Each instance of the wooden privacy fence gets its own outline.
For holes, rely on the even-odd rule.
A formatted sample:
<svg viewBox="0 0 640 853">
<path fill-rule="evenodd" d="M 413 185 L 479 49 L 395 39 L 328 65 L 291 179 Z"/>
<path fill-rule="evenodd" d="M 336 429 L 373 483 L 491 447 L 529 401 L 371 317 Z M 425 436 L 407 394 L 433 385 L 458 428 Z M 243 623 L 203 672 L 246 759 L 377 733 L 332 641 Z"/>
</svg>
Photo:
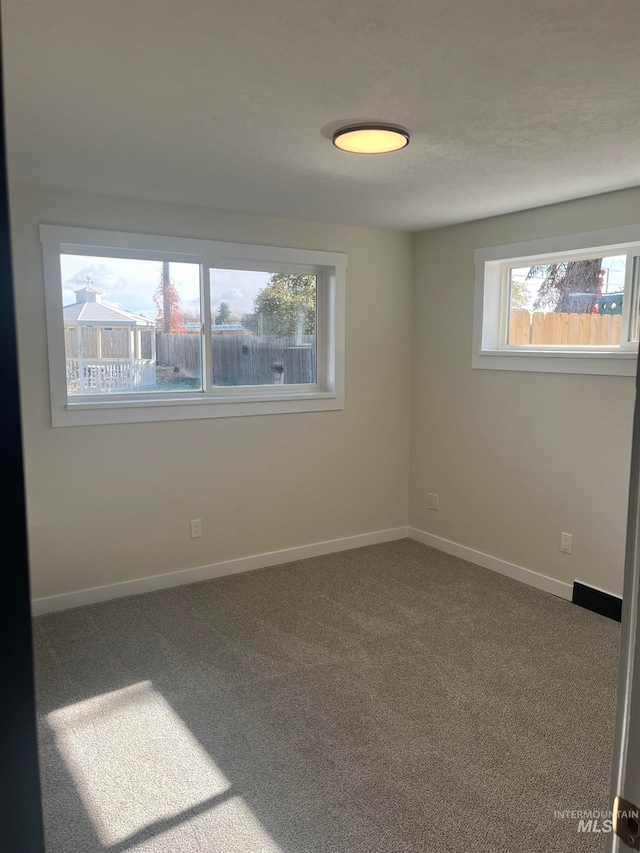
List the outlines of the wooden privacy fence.
<svg viewBox="0 0 640 853">
<path fill-rule="evenodd" d="M 510 311 L 509 338 L 509 345 L 519 346 L 528 345 L 620 345 L 622 318 L 620 314 L 602 314 L 554 313 L 534 312 L 533 316 L 528 310 Z"/>
<path fill-rule="evenodd" d="M 126 328 L 106 329 L 84 327 L 82 337 L 84 354 L 86 358 L 96 358 L 98 353 L 98 339 L 100 338 L 102 356 L 109 359 L 130 358 L 130 329 Z M 65 349 L 67 358 L 78 358 L 78 331 L 77 327 L 65 329 Z"/>
<path fill-rule="evenodd" d="M 201 335 L 161 333 L 156 333 L 156 360 L 158 365 L 177 367 L 181 375 L 193 378 L 200 378 L 201 368 Z"/>
<path fill-rule="evenodd" d="M 316 380 L 316 342 L 314 335 L 305 335 L 296 343 L 295 338 L 272 340 L 251 335 L 214 335 L 212 341 L 213 383 L 220 386 L 281 384 L 313 384 Z M 201 335 L 158 333 L 156 337 L 157 364 L 176 368 L 181 375 L 195 378 L 200 376 L 201 345 Z"/>
<path fill-rule="evenodd" d="M 131 328 L 115 328 L 83 327 L 82 341 L 83 345 L 83 354 L 85 358 L 96 359 L 100 351 L 100 358 L 113 360 L 122 359 L 131 359 Z M 78 358 L 78 327 L 70 327 L 65 329 L 65 346 L 66 358 L 74 359 Z M 146 359 L 152 359 L 152 336 L 154 332 L 153 328 L 144 328 L 140 330 L 141 358 Z"/>
</svg>

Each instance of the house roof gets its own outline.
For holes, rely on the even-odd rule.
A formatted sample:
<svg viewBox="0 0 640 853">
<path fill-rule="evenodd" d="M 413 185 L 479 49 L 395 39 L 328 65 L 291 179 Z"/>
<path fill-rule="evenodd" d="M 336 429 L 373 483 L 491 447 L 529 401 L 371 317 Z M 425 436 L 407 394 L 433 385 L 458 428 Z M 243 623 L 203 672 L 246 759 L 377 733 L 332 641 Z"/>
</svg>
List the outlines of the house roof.
<svg viewBox="0 0 640 853">
<path fill-rule="evenodd" d="M 154 321 L 128 311 L 112 307 L 96 302 L 77 302 L 63 308 L 64 326 L 82 324 L 104 326 L 132 326 L 155 327 Z"/>
</svg>

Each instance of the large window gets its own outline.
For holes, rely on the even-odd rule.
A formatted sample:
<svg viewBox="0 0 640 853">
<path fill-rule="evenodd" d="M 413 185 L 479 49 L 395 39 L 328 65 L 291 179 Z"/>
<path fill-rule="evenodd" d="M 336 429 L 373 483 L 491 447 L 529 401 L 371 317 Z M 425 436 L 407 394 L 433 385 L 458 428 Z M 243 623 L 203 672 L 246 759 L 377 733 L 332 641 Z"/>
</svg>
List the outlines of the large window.
<svg viewBox="0 0 640 853">
<path fill-rule="evenodd" d="M 346 256 L 331 253 L 41 225 L 46 290 L 53 426 L 308 411 L 342 408 L 344 396 L 344 296 Z"/>
<path fill-rule="evenodd" d="M 635 372 L 639 335 L 640 227 L 629 227 L 477 250 L 475 254 L 476 268 L 476 287 L 473 366 L 480 368 L 631 375 Z"/>
</svg>

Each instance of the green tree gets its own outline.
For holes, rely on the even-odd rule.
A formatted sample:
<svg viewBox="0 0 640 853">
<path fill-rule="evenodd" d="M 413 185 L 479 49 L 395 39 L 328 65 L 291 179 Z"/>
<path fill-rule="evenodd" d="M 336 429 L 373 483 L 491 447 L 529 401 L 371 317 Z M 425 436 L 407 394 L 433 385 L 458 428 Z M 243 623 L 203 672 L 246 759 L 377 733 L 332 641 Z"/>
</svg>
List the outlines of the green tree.
<svg viewBox="0 0 640 853">
<path fill-rule="evenodd" d="M 532 267 L 529 272 L 527 278 L 544 277 L 533 306 L 535 310 L 546 310 L 557 313 L 587 313 L 592 310 L 600 294 L 603 276 L 602 259 L 585 260 Z M 592 300 L 576 300 L 576 294 L 592 294 Z"/>
<path fill-rule="evenodd" d="M 270 276 L 268 284 L 259 291 L 254 300 L 253 313 L 245 316 L 244 325 L 249 331 L 274 339 L 300 334 L 309 335 L 315 334 L 316 326 L 316 277 L 311 275 L 275 273 Z"/>
<path fill-rule="evenodd" d="M 224 325 L 228 324 L 230 319 L 231 313 L 229 304 L 226 302 L 221 302 L 215 320 L 215 325 Z"/>
<path fill-rule="evenodd" d="M 529 305 L 529 292 L 525 282 L 512 281 L 510 287 L 510 308 L 513 310 L 527 310 Z"/>
</svg>

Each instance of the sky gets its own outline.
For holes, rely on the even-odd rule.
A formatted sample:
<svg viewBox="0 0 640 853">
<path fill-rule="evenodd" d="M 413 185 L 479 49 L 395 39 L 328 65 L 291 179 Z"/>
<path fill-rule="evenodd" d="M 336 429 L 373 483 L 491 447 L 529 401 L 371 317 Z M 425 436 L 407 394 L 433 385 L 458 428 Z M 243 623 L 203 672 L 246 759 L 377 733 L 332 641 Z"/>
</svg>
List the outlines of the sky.
<svg viewBox="0 0 640 853">
<path fill-rule="evenodd" d="M 65 306 L 76 302 L 75 291 L 89 284 L 103 293 L 102 300 L 103 304 L 141 314 L 151 319 L 156 319 L 157 310 L 152 298 L 161 276 L 162 262 L 74 255 L 61 255 L 63 302 Z M 211 294 L 212 308 L 215 313 L 222 301 L 230 305 L 232 315 L 241 316 L 252 311 L 253 301 L 258 292 L 268 281 L 270 274 L 265 272 L 230 270 L 211 270 Z M 180 295 L 183 309 L 199 312 L 200 301 L 199 288 L 199 268 L 197 264 L 179 263 L 170 263 L 170 274 Z"/>
</svg>

